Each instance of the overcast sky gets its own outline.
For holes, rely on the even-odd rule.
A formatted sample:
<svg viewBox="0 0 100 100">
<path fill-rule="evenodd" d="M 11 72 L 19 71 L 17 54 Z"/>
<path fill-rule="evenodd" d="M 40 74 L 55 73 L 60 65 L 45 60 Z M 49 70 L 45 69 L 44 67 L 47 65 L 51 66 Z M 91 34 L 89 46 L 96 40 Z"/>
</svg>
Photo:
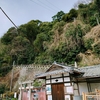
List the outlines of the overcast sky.
<svg viewBox="0 0 100 100">
<path fill-rule="evenodd" d="M 80 0 L 0 0 L 0 6 L 4 11 L 17 26 L 19 26 L 28 22 L 32 20 L 36 20 L 37 19 L 44 22 L 45 21 L 52 21 L 52 16 L 54 16 L 58 12 L 62 10 L 63 11 L 65 12 L 63 13 L 68 13 L 70 9 L 72 9 L 73 8 L 75 3 L 78 3 L 76 2 Z M 13 25 L 3 13 L 0 8 L 0 37 L 1 37 L 6 33 L 9 28 L 13 27 Z"/>
</svg>

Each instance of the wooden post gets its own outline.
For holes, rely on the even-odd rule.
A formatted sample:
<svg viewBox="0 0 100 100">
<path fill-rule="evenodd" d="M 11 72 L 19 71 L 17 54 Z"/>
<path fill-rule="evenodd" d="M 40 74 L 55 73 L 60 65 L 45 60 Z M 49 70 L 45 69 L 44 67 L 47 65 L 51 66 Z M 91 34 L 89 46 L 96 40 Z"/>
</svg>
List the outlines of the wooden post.
<svg viewBox="0 0 100 100">
<path fill-rule="evenodd" d="M 96 96 L 97 100 L 99 100 L 100 92 L 100 90 L 96 89 L 95 88 Z"/>
<path fill-rule="evenodd" d="M 87 100 L 86 95 L 87 94 L 83 92 L 82 94 L 83 98 L 83 100 Z"/>
<path fill-rule="evenodd" d="M 31 89 L 29 85 L 29 100 L 31 100 Z"/>
<path fill-rule="evenodd" d="M 21 83 L 20 88 L 19 100 L 22 100 L 22 85 Z"/>
<path fill-rule="evenodd" d="M 82 96 L 83 100 L 85 100 L 85 96 L 84 98 L 85 94 L 86 93 L 82 92 Z"/>
<path fill-rule="evenodd" d="M 85 95 L 84 98 L 84 100 L 87 100 L 86 93 L 83 95 Z"/>
</svg>

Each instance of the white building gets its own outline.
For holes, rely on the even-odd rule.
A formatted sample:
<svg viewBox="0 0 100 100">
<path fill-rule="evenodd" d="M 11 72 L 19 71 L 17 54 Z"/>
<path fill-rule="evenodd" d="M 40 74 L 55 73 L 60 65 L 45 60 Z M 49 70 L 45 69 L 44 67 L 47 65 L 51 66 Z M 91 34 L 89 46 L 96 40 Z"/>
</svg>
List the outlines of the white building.
<svg viewBox="0 0 100 100">
<path fill-rule="evenodd" d="M 96 89 L 100 89 L 100 65 L 91 66 L 79 68 L 71 66 L 66 66 L 61 64 L 53 63 L 51 66 L 46 72 L 42 74 L 36 75 L 36 78 L 43 79 L 45 79 L 46 88 L 46 92 L 47 100 L 81 100 L 82 92 L 91 92 L 95 90 Z"/>
</svg>

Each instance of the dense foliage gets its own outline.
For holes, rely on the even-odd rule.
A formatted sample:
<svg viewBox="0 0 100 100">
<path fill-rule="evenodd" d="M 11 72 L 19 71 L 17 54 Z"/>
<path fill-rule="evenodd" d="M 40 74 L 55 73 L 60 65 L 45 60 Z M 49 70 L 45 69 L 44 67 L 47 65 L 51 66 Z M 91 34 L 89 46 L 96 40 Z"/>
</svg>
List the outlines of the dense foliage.
<svg viewBox="0 0 100 100">
<path fill-rule="evenodd" d="M 75 9 L 74 8 L 69 11 L 69 13 L 65 13 L 62 11 L 59 12 L 51 18 L 53 18 L 53 21 L 51 22 L 42 22 L 38 20 L 33 20 L 27 23 L 20 26 L 19 27 L 17 31 L 14 27 L 13 27 L 8 30 L 1 39 L 0 44 L 0 75 L 4 75 L 12 68 L 8 66 L 11 66 L 13 62 L 14 60 L 16 64 L 30 64 L 34 63 L 43 64 L 50 64 L 54 61 L 62 62 L 70 64 L 77 60 L 77 54 L 81 53 L 79 52 L 84 52 L 89 49 L 93 50 L 95 54 L 100 54 L 100 49 L 99 51 L 100 45 L 98 43 L 94 45 L 94 48 L 92 45 L 93 41 L 92 39 L 84 41 L 83 36 L 91 29 L 89 28 L 95 26 L 99 23 L 100 19 L 100 10 L 99 3 L 100 5 L 100 0 L 94 0 L 94 3 L 93 1 L 90 3 L 89 4 L 85 3 L 80 3 L 77 10 Z M 83 25 L 79 23 L 75 25 L 70 23 L 76 20 L 75 19 L 79 20 L 85 25 Z M 68 28 L 66 28 L 66 25 L 69 24 Z M 62 34 L 64 35 L 62 39 Z"/>
<path fill-rule="evenodd" d="M 5 92 L 6 88 L 5 84 L 0 84 L 0 94 L 3 94 Z"/>
</svg>

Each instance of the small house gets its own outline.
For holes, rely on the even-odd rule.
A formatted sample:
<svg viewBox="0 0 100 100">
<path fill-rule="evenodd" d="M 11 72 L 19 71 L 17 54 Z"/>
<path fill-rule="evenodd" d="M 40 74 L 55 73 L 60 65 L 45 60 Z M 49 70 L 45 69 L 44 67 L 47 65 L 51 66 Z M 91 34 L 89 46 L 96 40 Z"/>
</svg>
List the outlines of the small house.
<svg viewBox="0 0 100 100">
<path fill-rule="evenodd" d="M 43 79 L 45 79 L 46 91 L 46 99 L 49 100 L 82 100 L 82 92 L 91 92 L 95 90 L 96 88 L 100 89 L 100 65 L 91 66 L 79 68 L 71 66 L 65 65 L 54 63 L 53 63 L 49 69 L 44 73 L 36 75 L 36 78 Z"/>
</svg>

